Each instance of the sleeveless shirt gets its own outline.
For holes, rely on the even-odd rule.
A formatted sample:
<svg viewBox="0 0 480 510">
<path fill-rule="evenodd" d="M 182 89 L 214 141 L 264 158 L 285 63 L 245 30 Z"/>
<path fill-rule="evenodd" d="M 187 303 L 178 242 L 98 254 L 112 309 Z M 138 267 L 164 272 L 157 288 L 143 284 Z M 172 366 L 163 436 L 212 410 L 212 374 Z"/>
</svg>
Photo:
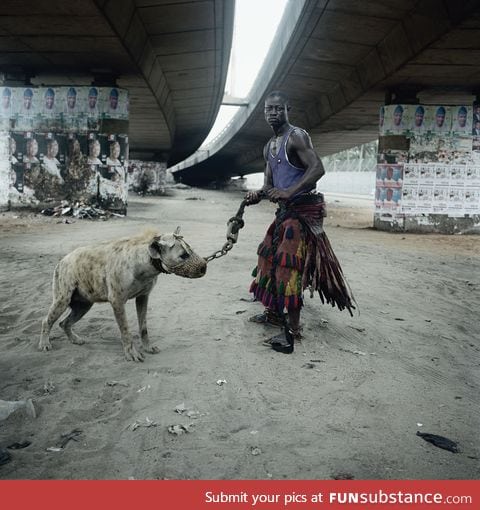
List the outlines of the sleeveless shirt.
<svg viewBox="0 0 480 510">
<path fill-rule="evenodd" d="M 277 155 L 273 155 L 271 151 L 271 142 L 269 143 L 268 152 L 268 161 L 272 174 L 273 187 L 283 190 L 287 189 L 301 180 L 305 172 L 305 169 L 292 165 L 288 158 L 286 146 L 290 135 L 297 128 L 291 127 L 282 139 Z M 299 191 L 295 196 L 302 193 L 308 192 L 314 189 L 314 187 L 308 187 L 310 188 Z"/>
</svg>

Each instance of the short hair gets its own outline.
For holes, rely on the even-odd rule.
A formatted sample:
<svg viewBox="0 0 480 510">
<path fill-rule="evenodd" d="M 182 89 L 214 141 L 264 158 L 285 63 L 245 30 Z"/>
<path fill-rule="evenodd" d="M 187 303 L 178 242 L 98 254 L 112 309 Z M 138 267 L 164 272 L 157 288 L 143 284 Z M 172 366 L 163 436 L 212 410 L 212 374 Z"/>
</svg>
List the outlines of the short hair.
<svg viewBox="0 0 480 510">
<path fill-rule="evenodd" d="M 424 107 L 422 106 L 418 106 L 416 109 L 415 113 L 418 113 L 424 115 L 425 111 Z"/>
<path fill-rule="evenodd" d="M 465 115 L 467 114 L 467 110 L 465 106 L 461 106 L 458 111 L 458 114 L 465 114 Z"/>
<path fill-rule="evenodd" d="M 277 90 L 273 90 L 275 91 L 271 91 L 266 97 L 266 99 L 274 97 L 278 97 L 284 104 L 289 105 L 291 104 L 287 95 L 281 91 Z"/>
<path fill-rule="evenodd" d="M 55 95 L 55 93 L 53 89 L 52 88 L 48 88 L 45 93 L 45 97 L 51 96 L 54 97 Z"/>
<path fill-rule="evenodd" d="M 445 107 L 441 106 L 436 110 L 436 115 L 445 115 L 446 113 Z"/>
<path fill-rule="evenodd" d="M 33 92 L 30 88 L 26 88 L 28 89 L 25 89 L 24 93 L 24 97 L 31 97 L 33 96 Z"/>
<path fill-rule="evenodd" d="M 97 97 L 98 95 L 98 90 L 96 88 L 92 87 L 93 88 L 90 88 L 89 92 L 89 96 L 93 96 Z"/>
<path fill-rule="evenodd" d="M 76 88 L 71 87 L 68 89 L 67 96 L 76 96 L 77 94 L 76 90 L 74 89 Z"/>
<path fill-rule="evenodd" d="M 110 97 L 117 97 L 118 99 L 119 94 L 118 90 L 116 88 L 112 88 L 110 92 Z"/>
<path fill-rule="evenodd" d="M 398 113 L 403 113 L 403 107 L 401 105 L 397 105 L 394 111 L 394 113 L 400 112 Z"/>
</svg>

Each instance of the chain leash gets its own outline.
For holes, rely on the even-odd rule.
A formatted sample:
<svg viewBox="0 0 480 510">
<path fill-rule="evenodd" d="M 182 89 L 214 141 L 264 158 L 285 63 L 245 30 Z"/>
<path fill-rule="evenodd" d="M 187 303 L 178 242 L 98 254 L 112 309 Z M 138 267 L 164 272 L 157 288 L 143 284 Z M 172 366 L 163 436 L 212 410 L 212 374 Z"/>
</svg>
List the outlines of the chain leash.
<svg viewBox="0 0 480 510">
<path fill-rule="evenodd" d="M 215 259 L 225 256 L 233 247 L 237 242 L 238 238 L 239 230 L 243 228 L 245 224 L 243 218 L 245 208 L 248 204 L 246 198 L 241 203 L 241 204 L 235 216 L 229 219 L 227 223 L 227 232 L 226 236 L 227 240 L 224 244 L 221 249 L 216 251 L 209 256 L 204 258 L 207 262 L 207 263 Z M 260 199 L 264 198 L 264 192 L 259 192 Z"/>
</svg>

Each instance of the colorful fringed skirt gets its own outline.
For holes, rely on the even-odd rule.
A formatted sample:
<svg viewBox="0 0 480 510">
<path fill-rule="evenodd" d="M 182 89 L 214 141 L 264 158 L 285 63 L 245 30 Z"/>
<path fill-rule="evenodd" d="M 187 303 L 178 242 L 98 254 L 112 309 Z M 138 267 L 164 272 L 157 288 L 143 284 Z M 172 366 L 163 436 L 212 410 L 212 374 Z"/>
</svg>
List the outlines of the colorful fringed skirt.
<svg viewBox="0 0 480 510">
<path fill-rule="evenodd" d="M 303 305 L 303 292 L 308 287 L 312 294 L 317 291 L 322 302 L 337 306 L 340 310 L 347 309 L 352 315 L 353 299 L 339 263 L 323 230 L 323 218 L 325 214 L 323 198 L 322 194 L 307 194 L 290 201 L 281 203 L 274 222 L 270 225 L 264 238 L 257 250 L 258 262 L 252 274 L 254 278 L 249 291 L 268 308 L 280 313 L 284 310 L 300 309 Z"/>
</svg>

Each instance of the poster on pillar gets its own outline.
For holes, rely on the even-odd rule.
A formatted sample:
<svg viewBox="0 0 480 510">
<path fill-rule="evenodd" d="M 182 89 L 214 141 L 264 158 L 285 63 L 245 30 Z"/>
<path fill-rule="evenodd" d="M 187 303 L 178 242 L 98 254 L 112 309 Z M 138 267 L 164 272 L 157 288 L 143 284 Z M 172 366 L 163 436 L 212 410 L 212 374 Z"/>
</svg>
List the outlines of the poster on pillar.
<svg viewBox="0 0 480 510">
<path fill-rule="evenodd" d="M 380 133 L 375 196 L 375 212 L 381 217 L 389 216 L 395 218 L 420 215 L 440 214 L 455 217 L 480 214 L 480 103 L 454 105 L 425 105 L 421 104 L 413 105 L 395 104 L 382 107 L 380 111 L 379 128 Z M 394 197 L 394 192 L 386 192 L 392 185 L 385 185 L 391 181 L 392 169 L 386 170 L 394 163 L 399 163 L 398 150 L 393 151 L 388 148 L 394 145 L 394 139 L 402 140 L 403 146 L 405 137 L 408 141 L 408 150 L 401 156 L 404 164 L 400 192 L 399 208 L 386 206 Z"/>
<path fill-rule="evenodd" d="M 0 182 L 0 196 L 5 196 L 0 205 L 23 205 L 44 207 L 45 205 L 65 200 L 96 204 L 99 199 L 100 179 L 108 181 L 102 188 L 105 192 L 102 201 L 104 207 L 124 212 L 126 207 L 125 169 L 128 163 L 128 91 L 115 87 L 99 88 L 94 86 L 42 87 L 5 87 L 0 87 L 0 132 L 7 146 L 4 156 L 0 156 L 0 165 L 5 164 L 5 182 Z M 103 122 L 104 116 L 111 121 Z"/>
</svg>

